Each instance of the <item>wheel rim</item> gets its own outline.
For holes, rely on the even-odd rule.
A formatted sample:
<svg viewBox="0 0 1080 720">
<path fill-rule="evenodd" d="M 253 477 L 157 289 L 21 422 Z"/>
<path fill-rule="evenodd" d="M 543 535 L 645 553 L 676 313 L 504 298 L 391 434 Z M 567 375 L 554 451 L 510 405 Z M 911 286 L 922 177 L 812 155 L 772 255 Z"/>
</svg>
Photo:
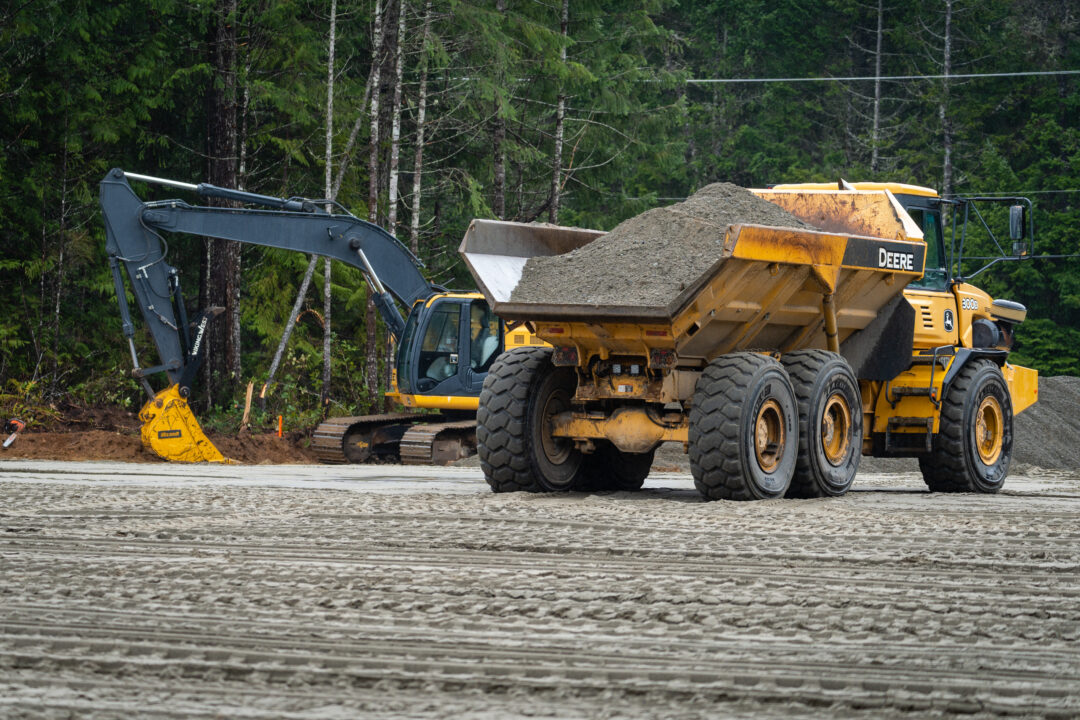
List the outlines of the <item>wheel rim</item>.
<svg viewBox="0 0 1080 720">
<path fill-rule="evenodd" d="M 754 440 L 756 458 L 760 468 L 767 473 L 773 472 L 780 463 L 783 456 L 785 434 L 782 409 L 776 400 L 770 399 L 763 404 L 756 415 Z"/>
<path fill-rule="evenodd" d="M 830 396 L 826 402 L 821 423 L 821 434 L 822 448 L 827 461 L 834 466 L 838 466 L 843 463 L 849 451 L 852 426 L 850 409 L 843 395 L 837 393 Z"/>
<path fill-rule="evenodd" d="M 992 396 L 987 396 L 980 404 L 977 411 L 974 429 L 976 449 L 982 462 L 987 465 L 992 465 L 997 462 L 1001 454 L 1003 443 L 1003 414 L 1001 406 L 997 399 Z"/>
<path fill-rule="evenodd" d="M 560 465 L 566 462 L 569 458 L 573 449 L 572 441 L 566 438 L 560 438 L 553 436 L 554 416 L 570 408 L 569 395 L 563 390 L 559 389 L 552 392 L 548 397 L 544 405 L 541 417 L 543 429 L 541 443 L 546 458 L 554 465 Z"/>
</svg>

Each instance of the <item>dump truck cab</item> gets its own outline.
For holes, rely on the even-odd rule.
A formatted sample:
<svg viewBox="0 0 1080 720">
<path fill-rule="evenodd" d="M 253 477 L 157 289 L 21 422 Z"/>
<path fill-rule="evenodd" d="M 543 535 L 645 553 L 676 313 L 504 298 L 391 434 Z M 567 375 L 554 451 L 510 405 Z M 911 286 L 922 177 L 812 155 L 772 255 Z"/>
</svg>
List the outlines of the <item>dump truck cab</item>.
<svg viewBox="0 0 1080 720">
<path fill-rule="evenodd" d="M 902 295 L 916 312 L 912 335 L 912 366 L 884 386 L 871 385 L 867 389 L 886 407 L 875 407 L 876 422 L 867 437 L 867 454 L 887 456 L 932 448 L 932 435 L 940 431 L 940 415 L 935 413 L 948 386 L 968 362 L 981 359 L 998 365 L 1008 386 L 1013 414 L 1022 411 L 1037 400 L 1037 372 L 1007 362 L 1017 327 L 1026 317 L 1026 307 L 1011 300 L 991 298 L 986 292 L 959 276 L 958 248 L 945 240 L 949 229 L 943 221 L 944 208 L 954 209 L 951 236 L 960 244 L 968 234 L 968 209 L 974 202 L 1028 202 L 1021 198 L 964 198 L 944 200 L 931 188 L 895 183 L 851 183 L 846 186 L 857 191 L 889 191 L 921 231 L 926 248 L 923 274 L 908 283 Z M 777 185 L 774 190 L 827 192 L 836 188 L 833 184 L 814 184 Z M 963 222 L 958 228 L 955 218 L 962 214 Z M 905 426 L 902 419 L 911 417 L 911 424 Z M 1021 243 L 1019 257 L 1028 249 Z"/>
</svg>

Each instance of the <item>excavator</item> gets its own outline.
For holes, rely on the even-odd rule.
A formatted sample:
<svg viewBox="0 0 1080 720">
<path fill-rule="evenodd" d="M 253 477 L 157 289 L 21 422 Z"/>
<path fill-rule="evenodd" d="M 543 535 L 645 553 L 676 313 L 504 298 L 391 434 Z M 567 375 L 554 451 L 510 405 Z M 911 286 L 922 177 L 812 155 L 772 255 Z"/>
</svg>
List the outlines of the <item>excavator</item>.
<svg viewBox="0 0 1080 720">
<path fill-rule="evenodd" d="M 360 269 L 371 289 L 371 297 L 397 347 L 389 398 L 405 407 L 406 412 L 331 418 L 319 425 L 313 435 L 313 449 L 323 463 L 401 461 L 407 464 L 447 464 L 475 452 L 477 400 L 492 362 L 506 348 L 542 344 L 526 327 L 507 327 L 492 311 L 481 293 L 452 291 L 427 281 L 421 270 L 423 264 L 390 233 L 345 211 L 338 203 L 296 197 L 279 198 L 202 183 L 198 185 L 112 169 L 100 183 L 100 200 L 106 232 L 106 245 L 122 323 L 134 366 L 133 374 L 150 398 L 140 412 L 142 444 L 167 460 L 190 462 L 228 461 L 204 434 L 187 403 L 203 357 L 207 326 L 221 308 L 205 308 L 190 318 L 185 307 L 178 270 L 167 262 L 167 235 L 182 234 L 217 238 L 329 257 Z M 132 188 L 131 181 L 183 190 L 207 198 L 222 198 L 245 207 L 196 206 L 179 199 L 143 201 Z M 142 367 L 134 341 L 135 331 L 121 267 L 126 273 L 131 293 L 156 347 L 159 364 Z M 161 372 L 168 377 L 168 387 L 156 392 L 147 379 Z"/>
</svg>

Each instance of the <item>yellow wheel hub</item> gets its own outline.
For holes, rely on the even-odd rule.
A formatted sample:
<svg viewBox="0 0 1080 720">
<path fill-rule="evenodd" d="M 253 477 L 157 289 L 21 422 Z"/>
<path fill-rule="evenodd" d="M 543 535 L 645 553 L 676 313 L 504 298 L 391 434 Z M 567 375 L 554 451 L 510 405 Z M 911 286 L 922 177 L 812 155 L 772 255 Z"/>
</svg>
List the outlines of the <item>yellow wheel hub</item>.
<svg viewBox="0 0 1080 720">
<path fill-rule="evenodd" d="M 986 465 L 993 465 L 1000 457 L 1003 445 L 1003 431 L 1004 425 L 1003 412 L 1000 404 L 994 396 L 987 396 L 980 404 L 976 413 L 974 429 L 976 449 L 982 462 Z"/>
<path fill-rule="evenodd" d="M 768 473 L 773 472 L 778 466 L 783 455 L 785 439 L 785 434 L 782 409 L 775 400 L 770 399 L 759 409 L 755 422 L 755 453 L 757 461 L 762 470 Z"/>
<path fill-rule="evenodd" d="M 832 395 L 827 399 L 821 421 L 821 431 L 822 449 L 827 460 L 834 466 L 839 466 L 844 461 L 849 449 L 852 426 L 851 413 L 845 398 L 841 394 L 837 393 Z"/>
</svg>

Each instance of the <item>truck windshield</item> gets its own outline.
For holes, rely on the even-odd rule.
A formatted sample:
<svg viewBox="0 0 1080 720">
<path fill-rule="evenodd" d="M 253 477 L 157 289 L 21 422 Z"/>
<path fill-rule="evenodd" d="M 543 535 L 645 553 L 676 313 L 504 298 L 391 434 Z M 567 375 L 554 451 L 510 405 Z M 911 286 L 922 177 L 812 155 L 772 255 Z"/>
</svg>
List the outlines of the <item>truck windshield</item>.
<svg viewBox="0 0 1080 720">
<path fill-rule="evenodd" d="M 941 229 L 940 212 L 935 208 L 907 207 L 907 211 L 912 218 L 922 229 L 926 245 L 926 255 L 924 276 L 910 283 L 910 287 L 932 290 L 946 290 L 948 286 L 948 272 L 945 266 Z"/>
</svg>

